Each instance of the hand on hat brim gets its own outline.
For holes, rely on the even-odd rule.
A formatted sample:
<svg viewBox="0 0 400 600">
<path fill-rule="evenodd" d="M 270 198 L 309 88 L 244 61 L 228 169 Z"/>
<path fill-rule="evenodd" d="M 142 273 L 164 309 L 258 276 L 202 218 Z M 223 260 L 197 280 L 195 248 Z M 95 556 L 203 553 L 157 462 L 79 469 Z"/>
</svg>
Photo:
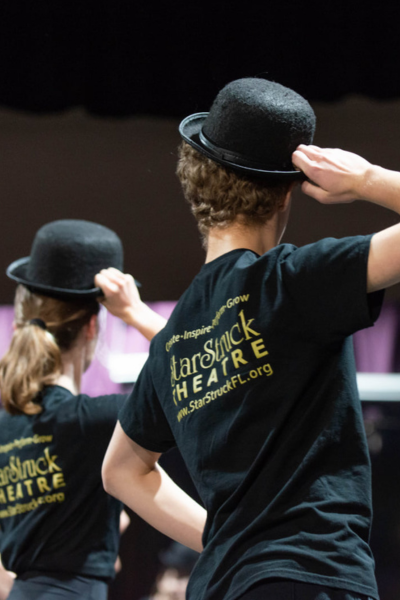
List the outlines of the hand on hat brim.
<svg viewBox="0 0 400 600">
<path fill-rule="evenodd" d="M 127 324 L 137 328 L 149 341 L 166 325 L 166 319 L 156 313 L 145 304 L 141 300 L 135 281 L 131 275 L 123 273 L 114 268 L 109 268 L 101 271 L 95 277 L 95 284 L 100 287 L 104 295 L 99 301 L 105 306 L 110 313 L 120 318 Z"/>
<path fill-rule="evenodd" d="M 104 295 L 99 301 L 106 307 L 109 312 L 125 321 L 131 321 L 132 317 L 132 311 L 138 308 L 142 303 L 138 289 L 132 276 L 124 273 L 114 268 L 102 269 L 95 277 L 95 285 L 101 289 Z"/>
<path fill-rule="evenodd" d="M 303 171 L 310 181 L 306 181 L 302 185 L 303 192 L 324 204 L 348 203 L 361 198 L 364 181 L 371 166 L 369 162 L 356 154 L 338 149 L 323 148 L 313 145 L 300 145 L 294 153 L 292 159 L 294 164 Z"/>
</svg>

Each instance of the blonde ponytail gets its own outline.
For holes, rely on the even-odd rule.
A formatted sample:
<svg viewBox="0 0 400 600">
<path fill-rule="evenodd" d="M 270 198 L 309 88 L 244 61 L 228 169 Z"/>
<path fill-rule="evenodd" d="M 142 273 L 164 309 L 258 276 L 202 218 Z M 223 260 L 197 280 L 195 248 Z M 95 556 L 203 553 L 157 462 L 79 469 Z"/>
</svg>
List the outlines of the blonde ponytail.
<svg viewBox="0 0 400 600">
<path fill-rule="evenodd" d="M 32 415 L 41 412 L 40 394 L 45 386 L 54 384 L 62 372 L 62 351 L 67 351 L 72 347 L 81 329 L 100 308 L 95 300 L 71 302 L 34 294 L 20 284 L 17 289 L 15 300 L 15 329 L 9 349 L 0 361 L 0 389 L 3 406 L 11 414 L 23 414 Z"/>
<path fill-rule="evenodd" d="M 16 327 L 9 350 L 0 362 L 1 399 L 6 410 L 12 414 L 24 413 L 30 415 L 39 413 L 42 409 L 39 403 L 34 401 L 45 385 L 54 384 L 56 379 L 61 373 L 61 352 L 52 335 L 39 326 L 29 323 Z"/>
</svg>

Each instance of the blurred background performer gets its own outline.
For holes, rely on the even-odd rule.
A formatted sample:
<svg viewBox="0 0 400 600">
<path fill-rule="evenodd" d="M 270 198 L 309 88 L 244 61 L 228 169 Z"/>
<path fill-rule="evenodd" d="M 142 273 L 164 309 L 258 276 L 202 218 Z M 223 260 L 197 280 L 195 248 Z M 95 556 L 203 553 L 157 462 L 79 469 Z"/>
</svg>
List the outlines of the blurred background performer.
<svg viewBox="0 0 400 600">
<path fill-rule="evenodd" d="M 164 320 L 142 304 L 132 277 L 123 274 L 123 251 L 120 239 L 112 230 L 95 223 L 76 220 L 61 220 L 44 225 L 36 234 L 30 256 L 14 262 L 8 269 L 7 274 L 19 283 L 15 298 L 14 334 L 8 351 L 0 362 L 0 389 L 4 409 L 0 415 L 0 549 L 5 568 L 18 574 L 9 597 L 12 600 L 90 599 L 101 600 L 107 598 L 108 582 L 114 577 L 119 541 L 121 503 L 105 493 L 101 480 L 101 464 L 124 397 L 115 395 L 92 398 L 80 393 L 81 378 L 93 359 L 99 332 L 98 319 L 101 291 L 94 283 L 94 276 L 102 269 L 101 279 L 114 303 L 118 304 L 126 322 L 136 326 L 151 339 L 155 331 L 164 325 Z M 145 314 L 146 323 L 142 330 L 138 319 Z"/>
<path fill-rule="evenodd" d="M 400 176 L 371 168 L 366 161 L 328 154 L 316 163 L 316 152 L 294 152 L 299 145 L 312 143 L 316 117 L 307 101 L 291 89 L 263 79 L 250 78 L 233 81 L 220 91 L 209 112 L 190 115 L 179 126 L 183 140 L 177 172 L 204 240 L 206 263 L 183 295 L 162 332 L 152 342 L 149 359 L 121 413 L 102 468 L 106 488 L 154 526 L 184 544 L 202 552 L 190 578 L 187 595 L 189 600 L 356 600 L 379 599 L 369 541 L 372 514 L 370 462 L 358 395 L 351 333 L 372 325 L 379 314 L 383 288 L 400 281 L 400 225 L 375 235 L 325 239 L 302 247 L 280 243 L 288 220 L 294 183 L 307 177 L 337 194 L 320 193 L 320 188 L 304 182 L 303 189 L 322 201 L 345 202 L 362 196 L 400 212 Z M 208 513 L 176 487 L 157 464 L 160 454 L 177 445 Z"/>
<path fill-rule="evenodd" d="M 173 542 L 167 549 L 160 552 L 159 559 L 161 566 L 157 575 L 155 584 L 150 596 L 141 599 L 143 600 L 185 600 L 188 581 L 191 573 L 198 559 L 199 555 L 197 552 L 177 542 Z"/>
</svg>

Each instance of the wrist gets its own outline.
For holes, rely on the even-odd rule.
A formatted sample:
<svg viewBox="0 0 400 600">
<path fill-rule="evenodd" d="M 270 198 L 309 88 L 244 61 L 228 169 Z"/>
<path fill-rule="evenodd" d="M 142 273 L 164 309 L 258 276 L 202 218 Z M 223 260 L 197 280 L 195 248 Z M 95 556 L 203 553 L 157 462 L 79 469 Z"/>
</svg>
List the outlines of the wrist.
<svg viewBox="0 0 400 600">
<path fill-rule="evenodd" d="M 362 177 L 360 177 L 359 183 L 356 188 L 357 199 L 375 202 L 376 198 L 376 188 L 384 178 L 385 169 L 377 165 L 369 164 L 368 168 L 367 168 Z"/>
<path fill-rule="evenodd" d="M 148 308 L 146 304 L 140 300 L 129 306 L 126 312 L 126 319 L 123 320 L 129 325 L 138 329 L 146 323 L 147 319 Z"/>
<path fill-rule="evenodd" d="M 129 307 L 128 307 L 124 313 L 123 319 L 125 323 L 135 328 L 150 341 L 166 324 L 166 319 L 154 311 L 148 306 L 140 300 Z"/>
</svg>

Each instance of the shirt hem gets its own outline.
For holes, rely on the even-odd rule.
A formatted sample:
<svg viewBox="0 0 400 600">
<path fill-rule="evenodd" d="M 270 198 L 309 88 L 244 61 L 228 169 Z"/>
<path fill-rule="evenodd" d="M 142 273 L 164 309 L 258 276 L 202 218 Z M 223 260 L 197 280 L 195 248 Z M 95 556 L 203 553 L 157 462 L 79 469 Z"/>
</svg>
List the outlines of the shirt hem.
<svg viewBox="0 0 400 600">
<path fill-rule="evenodd" d="M 340 578 L 307 573 L 302 573 L 287 569 L 282 569 L 272 571 L 261 569 L 256 574 L 247 578 L 245 583 L 241 586 L 235 585 L 235 591 L 224 595 L 224 600 L 237 600 L 243 594 L 253 585 L 264 580 L 272 578 L 287 579 L 300 582 L 346 590 L 346 591 L 365 595 L 375 600 L 379 600 L 379 594 L 377 590 L 368 586 Z"/>
<path fill-rule="evenodd" d="M 22 577 L 27 574 L 38 573 L 49 576 L 64 575 L 69 575 L 73 577 L 78 576 L 86 577 L 92 579 L 97 579 L 109 583 L 115 578 L 115 574 L 114 565 L 104 565 L 103 567 L 98 565 L 88 565 L 84 566 L 80 565 L 63 565 L 64 569 L 59 566 L 46 564 L 46 565 L 37 564 L 25 569 L 18 569 L 16 572 L 18 577 Z"/>
</svg>

